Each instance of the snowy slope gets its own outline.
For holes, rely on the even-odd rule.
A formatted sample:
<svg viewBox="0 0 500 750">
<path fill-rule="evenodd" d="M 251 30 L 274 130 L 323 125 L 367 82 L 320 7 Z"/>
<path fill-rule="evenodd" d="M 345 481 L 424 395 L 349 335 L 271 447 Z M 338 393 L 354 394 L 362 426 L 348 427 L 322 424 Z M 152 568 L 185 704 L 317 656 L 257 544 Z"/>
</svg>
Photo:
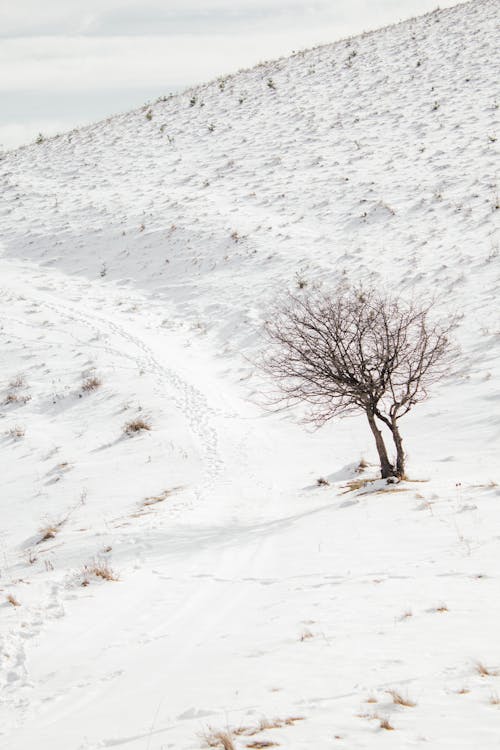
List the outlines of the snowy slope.
<svg viewBox="0 0 500 750">
<path fill-rule="evenodd" d="M 499 321 L 500 257 L 498 242 L 496 1 L 481 0 L 245 71 L 108 121 L 6 154 L 0 162 L 2 201 L 0 209 L 0 494 L 0 745 L 10 750 L 193 749 L 205 746 L 210 729 L 231 731 L 236 750 L 273 743 L 293 750 L 366 747 L 494 748 L 499 737 L 500 652 L 497 639 L 499 570 Z M 376 462 L 371 440 L 362 419 L 345 419 L 311 435 L 287 417 L 262 413 L 250 361 L 259 347 L 261 323 L 275 295 L 300 284 L 331 284 L 345 277 L 385 285 L 409 295 L 434 296 L 443 315 L 459 309 L 461 356 L 455 372 L 403 424 L 412 480 L 392 489 L 378 483 L 353 491 L 347 486 L 361 457 Z M 123 428 L 140 417 L 151 429 L 129 435 Z M 395 689 L 417 705 L 399 706 L 389 692 Z M 96 566 L 119 580 L 104 580 L 91 571 Z M 93 391 L 83 387 L 93 376 L 99 381 Z M 328 477 L 330 486 L 317 487 L 318 476 Z M 361 476 L 377 476 L 372 465 Z M 395 731 L 380 728 L 386 718 Z"/>
</svg>

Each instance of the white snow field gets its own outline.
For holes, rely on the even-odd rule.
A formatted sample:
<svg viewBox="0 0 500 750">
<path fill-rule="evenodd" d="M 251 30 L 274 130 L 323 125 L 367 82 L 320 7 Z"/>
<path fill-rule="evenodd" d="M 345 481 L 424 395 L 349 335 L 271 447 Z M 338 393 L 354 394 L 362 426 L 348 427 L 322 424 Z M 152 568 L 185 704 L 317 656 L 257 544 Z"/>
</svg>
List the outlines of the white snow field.
<svg viewBox="0 0 500 750">
<path fill-rule="evenodd" d="M 498 115 L 497 0 L 476 1 L 238 73 L 133 112 L 2 155 L 0 221 L 0 748 L 7 750 L 195 750 L 202 747 L 330 750 L 337 748 L 499 748 L 500 738 L 500 515 L 499 265 L 496 119 Z M 362 456 L 370 464 L 360 476 L 377 478 L 376 453 L 363 417 L 338 420 L 314 433 L 297 424 L 293 414 L 269 414 L 259 406 L 261 383 L 251 363 L 261 344 L 261 326 L 272 301 L 285 290 L 320 283 L 326 288 L 344 278 L 381 285 L 405 296 L 433 297 L 442 316 L 458 310 L 461 353 L 449 377 L 401 423 L 409 458 L 409 481 L 390 487 L 380 480 L 355 490 L 348 485 Z M 140 419 L 148 429 L 127 432 L 124 427 Z"/>
</svg>

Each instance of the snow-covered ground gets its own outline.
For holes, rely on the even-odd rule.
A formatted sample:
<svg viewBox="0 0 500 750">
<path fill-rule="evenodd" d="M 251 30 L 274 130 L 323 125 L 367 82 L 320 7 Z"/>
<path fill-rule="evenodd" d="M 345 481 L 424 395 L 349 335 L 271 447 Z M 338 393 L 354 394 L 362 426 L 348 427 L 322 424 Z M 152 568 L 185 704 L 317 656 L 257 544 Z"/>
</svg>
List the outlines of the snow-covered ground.
<svg viewBox="0 0 500 750">
<path fill-rule="evenodd" d="M 193 750 L 217 742 L 209 730 L 230 732 L 235 749 L 278 746 L 292 750 L 343 748 L 495 748 L 500 735 L 499 556 L 500 336 L 497 153 L 497 1 L 481 0 L 261 66 L 106 122 L 3 155 L 1 168 L 0 255 L 0 745 L 8 750 L 94 750 L 117 747 L 127 750 Z M 458 336 L 462 351 L 454 373 L 402 422 L 412 480 L 393 487 L 378 482 L 353 490 L 348 486 L 362 457 L 370 463 L 360 477 L 377 477 L 372 439 L 361 417 L 335 422 L 312 434 L 283 414 L 266 414 L 259 405 L 260 382 L 250 364 L 259 347 L 261 324 L 275 295 L 303 284 L 333 284 L 342 279 L 369 281 L 407 294 L 433 296 L 441 313 L 461 312 Z M 149 429 L 127 434 L 126 426 L 140 418 Z"/>
</svg>

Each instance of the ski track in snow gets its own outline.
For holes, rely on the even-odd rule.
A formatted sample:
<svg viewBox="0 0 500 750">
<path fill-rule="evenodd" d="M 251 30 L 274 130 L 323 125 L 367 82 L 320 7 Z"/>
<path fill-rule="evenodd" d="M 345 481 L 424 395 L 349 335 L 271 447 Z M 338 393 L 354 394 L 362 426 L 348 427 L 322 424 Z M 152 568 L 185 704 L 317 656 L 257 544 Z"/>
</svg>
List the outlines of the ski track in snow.
<svg viewBox="0 0 500 750">
<path fill-rule="evenodd" d="M 217 451 L 217 435 L 210 423 L 212 411 L 201 393 L 185 381 L 173 370 L 160 363 L 154 352 L 143 341 L 109 319 L 83 312 L 82 308 L 77 306 L 69 307 L 39 295 L 31 297 L 42 302 L 43 307 L 58 314 L 63 313 L 71 320 L 83 323 L 97 334 L 131 344 L 138 350 L 139 354 L 134 357 L 139 369 L 144 369 L 156 376 L 156 393 L 163 387 L 167 387 L 170 396 L 183 412 L 193 432 L 198 438 L 200 449 L 205 461 L 205 472 L 201 485 L 204 494 L 209 493 L 221 470 L 222 463 Z M 119 345 L 114 348 L 104 344 L 104 350 L 113 355 L 117 354 L 125 358 L 130 358 L 130 352 L 125 353 Z M 197 491 L 201 495 L 202 489 Z"/>
</svg>

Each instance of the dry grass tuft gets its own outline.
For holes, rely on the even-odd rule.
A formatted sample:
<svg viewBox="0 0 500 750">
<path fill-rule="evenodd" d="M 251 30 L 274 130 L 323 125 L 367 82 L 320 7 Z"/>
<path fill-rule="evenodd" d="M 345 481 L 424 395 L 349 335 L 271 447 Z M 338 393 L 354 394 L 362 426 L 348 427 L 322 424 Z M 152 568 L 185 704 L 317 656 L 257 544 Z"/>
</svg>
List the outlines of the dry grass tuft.
<svg viewBox="0 0 500 750">
<path fill-rule="evenodd" d="M 248 748 L 261 749 L 265 748 L 278 746 L 278 743 L 266 740 L 256 740 L 246 744 L 247 749 Z"/>
<path fill-rule="evenodd" d="M 362 457 L 360 460 L 358 465 L 356 469 L 356 473 L 361 473 L 369 467 L 369 465 L 367 461 Z"/>
<path fill-rule="evenodd" d="M 7 434 L 11 437 L 16 440 L 23 438 L 25 435 L 25 430 L 22 426 L 16 425 L 8 430 Z"/>
<path fill-rule="evenodd" d="M 390 723 L 388 718 L 382 718 L 384 719 L 380 719 L 380 728 L 389 731 L 393 731 L 395 728 Z"/>
<path fill-rule="evenodd" d="M 293 726 L 296 722 L 304 720 L 304 717 L 296 716 L 291 716 L 284 719 L 276 718 L 270 720 L 265 717 L 261 718 L 258 725 L 253 728 L 241 728 L 238 730 L 233 730 L 233 734 L 244 734 L 251 736 L 258 734 L 263 731 L 268 730 L 281 728 L 285 726 Z"/>
<path fill-rule="evenodd" d="M 378 703 L 378 700 L 375 696 L 371 695 L 365 699 L 365 703 L 373 704 Z"/>
<path fill-rule="evenodd" d="M 93 376 L 85 379 L 82 384 L 82 390 L 85 394 L 96 390 L 101 387 L 102 383 L 101 379 L 95 376 Z"/>
<path fill-rule="evenodd" d="M 151 431 L 151 425 L 145 420 L 141 418 L 137 418 L 125 424 L 123 428 L 123 433 L 130 435 L 135 434 L 142 431 Z"/>
<path fill-rule="evenodd" d="M 456 693 L 460 695 L 464 695 L 470 693 L 470 691 L 469 689 L 464 687 L 456 691 Z"/>
<path fill-rule="evenodd" d="M 329 481 L 325 478 L 323 477 L 319 477 L 316 481 L 317 486 L 319 487 L 324 486 L 328 486 L 330 485 Z"/>
<path fill-rule="evenodd" d="M 407 707 L 414 707 L 418 704 L 407 696 L 404 696 L 400 693 L 394 689 L 391 689 L 386 692 L 393 698 L 393 703 L 399 705 Z"/>
<path fill-rule="evenodd" d="M 21 606 L 19 601 L 11 594 L 8 594 L 6 597 L 6 601 L 12 605 L 12 606 L 17 607 Z"/>
<path fill-rule="evenodd" d="M 39 532 L 41 536 L 37 543 L 39 544 L 50 539 L 54 538 L 60 530 L 64 523 L 64 521 L 60 521 L 60 522 L 48 525 L 39 529 Z"/>
<path fill-rule="evenodd" d="M 483 677 L 490 676 L 498 676 L 498 670 L 492 670 L 482 663 L 483 662 L 478 661 L 475 665 L 475 669 L 478 674 Z"/>
<path fill-rule="evenodd" d="M 20 374 L 16 376 L 9 382 L 9 388 L 14 389 L 18 389 L 23 388 L 26 386 L 26 382 L 24 376 Z"/>
<path fill-rule="evenodd" d="M 339 494 L 347 494 L 350 492 L 356 491 L 363 488 L 368 484 L 377 481 L 373 478 L 366 478 L 362 479 L 357 479 L 348 481 L 345 485 L 341 486 L 346 490 Z"/>
<path fill-rule="evenodd" d="M 243 726 L 239 726 L 236 728 L 232 728 L 232 733 L 237 736 L 244 735 L 251 735 L 255 732 L 249 727 Z"/>
<path fill-rule="evenodd" d="M 299 640 L 303 642 L 304 641 L 314 638 L 314 635 L 309 629 L 305 628 L 301 633 L 299 637 Z"/>
<path fill-rule="evenodd" d="M 210 728 L 203 734 L 202 738 L 206 746 L 210 748 L 218 748 L 221 750 L 236 750 L 233 740 L 232 733 L 230 730 L 225 731 L 219 730 L 213 730 Z"/>
<path fill-rule="evenodd" d="M 399 619 L 401 621 L 403 621 L 413 616 L 413 613 L 411 609 L 409 608 L 403 612 Z"/>
<path fill-rule="evenodd" d="M 165 490 L 158 495 L 154 496 L 146 497 L 142 504 L 145 507 L 153 505 L 162 502 L 168 498 L 172 494 L 177 491 L 181 489 L 181 487 L 173 487 L 173 488 Z"/>
<path fill-rule="evenodd" d="M 268 719 L 264 717 L 259 721 L 258 731 L 263 731 L 267 729 L 271 729 L 278 728 L 282 727 L 284 723 L 283 720 L 276 718 L 272 720 Z"/>
<path fill-rule="evenodd" d="M 100 578 L 107 581 L 118 581 L 119 579 L 107 562 L 102 560 L 94 560 L 92 563 L 85 565 L 82 571 L 82 586 L 88 586 L 90 582 L 90 577 Z"/>
<path fill-rule="evenodd" d="M 448 612 L 449 610 L 446 604 L 442 603 L 441 603 L 437 606 L 436 606 L 434 611 L 440 613 Z"/>
<path fill-rule="evenodd" d="M 31 399 L 31 395 L 22 395 L 15 393 L 9 393 L 4 401 L 4 405 L 15 404 L 24 404 L 28 403 Z"/>
<path fill-rule="evenodd" d="M 381 494 L 387 495 L 386 494 L 400 493 L 407 492 L 410 490 L 407 488 L 394 487 L 390 487 L 388 488 L 383 488 L 370 493 L 367 492 L 359 494 L 372 494 L 374 495 Z"/>
</svg>

